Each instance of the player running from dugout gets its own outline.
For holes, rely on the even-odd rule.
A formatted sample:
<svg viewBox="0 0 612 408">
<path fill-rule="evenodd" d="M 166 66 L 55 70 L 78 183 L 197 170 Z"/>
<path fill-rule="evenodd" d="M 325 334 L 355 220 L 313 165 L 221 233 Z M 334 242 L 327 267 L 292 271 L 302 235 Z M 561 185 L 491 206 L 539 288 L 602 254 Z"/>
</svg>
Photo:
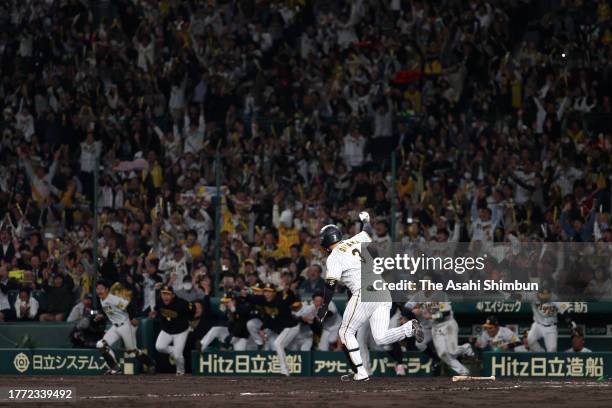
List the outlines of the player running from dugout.
<svg viewBox="0 0 612 408">
<path fill-rule="evenodd" d="M 474 352 L 470 343 L 458 345 L 458 325 L 454 317 L 451 304 L 445 292 L 420 291 L 416 293 L 406 302 L 405 307 L 413 312 L 420 319 L 431 322 L 431 326 L 428 334 L 433 342 L 438 357 L 459 375 L 469 375 L 469 370 L 457 359 L 463 356 L 470 357 L 474 356 Z M 427 346 L 424 335 L 420 342 L 417 338 L 416 347 L 423 352 Z"/>
<path fill-rule="evenodd" d="M 267 348 L 276 351 L 279 359 L 281 374 L 288 376 L 290 372 L 286 359 L 286 355 L 285 350 L 298 335 L 300 331 L 300 322 L 294 315 L 301 307 L 301 301 L 289 288 L 279 292 L 274 284 L 266 284 L 263 289 L 263 296 L 250 294 L 246 288 L 243 290 L 242 295 L 250 304 L 263 307 L 263 313 L 261 317 L 262 323 L 260 335 L 264 340 Z"/>
<path fill-rule="evenodd" d="M 528 334 L 529 349 L 533 352 L 543 352 L 541 351 L 553 352 L 557 352 L 558 326 L 558 314 L 566 313 L 570 306 L 570 303 L 555 301 L 555 296 L 552 292 L 549 284 L 545 282 L 540 286 L 540 290 L 536 293 L 514 294 L 510 296 L 531 304 L 533 315 L 533 322 Z M 575 326 L 569 317 L 565 320 L 572 326 Z M 545 348 L 544 350 L 540 344 L 540 340 L 543 340 Z"/>
<path fill-rule="evenodd" d="M 109 367 L 107 374 L 121 374 L 121 369 L 117 362 L 115 355 L 111 347 L 120 339 L 124 342 L 124 348 L 126 353 L 135 354 L 136 358 L 143 364 L 149 368 L 150 372 L 154 372 L 155 364 L 153 360 L 147 355 L 137 348 L 136 332 L 139 323 L 135 318 L 136 312 L 134 303 L 127 299 L 111 294 L 109 285 L 105 281 L 99 280 L 96 286 L 96 293 L 99 297 L 102 310 L 104 314 L 100 313 L 94 318 L 98 321 L 103 320 L 105 314 L 111 323 L 111 327 L 106 331 L 102 339 L 96 343 L 96 347 L 101 353 Z"/>
<path fill-rule="evenodd" d="M 167 285 L 162 287 L 160 293 L 161 301 L 157 300 L 155 308 L 149 315 L 150 318 L 159 317 L 161 329 L 156 341 L 155 347 L 158 352 L 168 354 L 176 365 L 176 375 L 180 376 L 185 374 L 185 361 L 183 353 L 186 341 L 190 331 L 190 321 L 193 317 L 196 309 L 194 304 L 186 301 L 176 296 L 172 287 Z"/>
<path fill-rule="evenodd" d="M 247 329 L 249 333 L 249 337 L 253 340 L 256 348 L 260 350 L 263 349 L 265 341 L 261 333 L 263 324 L 264 306 L 256 304 L 252 306 L 249 318 L 247 322 Z M 259 282 L 250 288 L 250 294 L 256 296 L 263 296 L 264 283 Z"/>
<path fill-rule="evenodd" d="M 369 321 L 373 337 L 377 344 L 382 345 L 394 343 L 408 337 L 414 336 L 418 341 L 422 341 L 423 332 L 418 320 L 414 319 L 396 328 L 389 329 L 391 301 L 390 293 L 386 298 L 390 301 L 378 302 L 372 302 L 362 301 L 361 284 L 361 269 L 362 265 L 361 244 L 372 241 L 373 232 L 368 212 L 363 212 L 358 215 L 362 225 L 362 231 L 349 239 L 343 241 L 341 232 L 336 225 L 325 225 L 320 232 L 320 245 L 329 254 L 326 261 L 327 268 L 324 298 L 324 304 L 319 310 L 319 319 L 324 323 L 327 310 L 327 305 L 331 302 L 336 284 L 339 280 L 349 289 L 351 296 L 347 304 L 339 332 L 340 339 L 352 370 L 354 374 L 342 376 L 343 381 L 357 380 L 362 381 L 370 379 L 368 373 L 363 365 L 356 333 L 362 325 Z"/>
<path fill-rule="evenodd" d="M 251 316 L 252 306 L 248 301 L 241 297 L 239 292 L 229 292 L 224 295 L 220 302 L 220 311 L 224 313 L 224 318 L 216 325 L 211 328 L 201 340 L 201 353 L 205 351 L 215 339 L 226 345 L 231 345 L 234 351 L 246 351 L 249 337 L 249 332 L 247 328 L 247 323 Z"/>
</svg>

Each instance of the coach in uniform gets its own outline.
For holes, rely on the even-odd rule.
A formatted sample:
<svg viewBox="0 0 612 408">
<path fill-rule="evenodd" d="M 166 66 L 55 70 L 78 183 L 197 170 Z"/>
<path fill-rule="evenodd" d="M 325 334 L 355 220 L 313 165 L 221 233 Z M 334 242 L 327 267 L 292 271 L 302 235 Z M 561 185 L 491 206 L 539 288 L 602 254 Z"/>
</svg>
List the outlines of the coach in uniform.
<svg viewBox="0 0 612 408">
<path fill-rule="evenodd" d="M 185 371 L 185 363 L 183 352 L 190 328 L 190 321 L 193 317 L 195 313 L 195 307 L 193 303 L 184 300 L 176 296 L 172 287 L 168 285 L 162 287 L 160 292 L 161 298 L 161 302 L 156 302 L 155 310 L 150 313 L 150 318 L 160 317 L 161 330 L 157 338 L 155 347 L 158 352 L 168 354 L 175 360 L 176 366 L 176 376 L 184 375 Z"/>
</svg>

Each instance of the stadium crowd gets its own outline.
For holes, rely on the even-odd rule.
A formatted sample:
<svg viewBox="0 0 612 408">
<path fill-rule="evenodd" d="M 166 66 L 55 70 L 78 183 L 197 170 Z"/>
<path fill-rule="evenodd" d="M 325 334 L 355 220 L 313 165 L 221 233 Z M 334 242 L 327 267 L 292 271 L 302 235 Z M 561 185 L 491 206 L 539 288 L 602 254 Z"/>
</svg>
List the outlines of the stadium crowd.
<svg viewBox="0 0 612 408">
<path fill-rule="evenodd" d="M 399 242 L 457 241 L 482 243 L 524 241 L 611 242 L 610 218 L 612 46 L 610 1 L 528 1 L 288 0 L 284 1 L 66 0 L 7 0 L 0 3 L 0 132 L 0 320 L 62 321 L 91 305 L 93 273 L 128 290 L 144 316 L 152 309 L 160 284 L 171 284 L 178 296 L 194 302 L 260 282 L 309 296 L 322 288 L 325 256 L 318 244 L 320 227 L 335 222 L 349 235 L 357 232 L 356 215 L 366 208 L 376 217 L 376 241 L 390 242 L 393 229 Z M 572 283 L 578 292 L 597 298 L 612 294 L 611 269 L 586 267 Z M 221 165 L 220 265 L 215 265 L 216 151 Z M 593 132 L 586 118 L 609 118 Z M 396 154 L 397 182 L 392 187 L 391 151 Z M 31 296 L 33 291 L 45 293 L 44 306 Z M 16 303 L 8 302 L 8 291 L 20 290 Z M 94 211 L 98 211 L 99 235 L 94 236 Z M 396 212 L 396 227 L 390 226 L 392 207 Z"/>
</svg>

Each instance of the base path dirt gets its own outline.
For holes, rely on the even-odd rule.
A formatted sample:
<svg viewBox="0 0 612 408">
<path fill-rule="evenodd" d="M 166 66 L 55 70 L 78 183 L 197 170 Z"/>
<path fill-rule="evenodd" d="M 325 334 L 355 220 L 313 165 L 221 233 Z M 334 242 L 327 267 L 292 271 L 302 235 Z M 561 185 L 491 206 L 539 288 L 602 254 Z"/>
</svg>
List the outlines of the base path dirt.
<svg viewBox="0 0 612 408">
<path fill-rule="evenodd" d="M 345 383 L 334 377 L 325 378 L 277 377 L 273 378 L 237 377 L 200 377 L 164 375 L 142 376 L 35 377 L 20 377 L 0 376 L 0 386 L 26 388 L 75 387 L 77 396 L 75 403 L 41 401 L 18 405 L 7 401 L 1 401 L 0 406 L 18 407 L 23 406 L 84 406 L 88 408 L 103 407 L 143 406 L 173 408 L 200 407 L 256 407 L 260 406 L 293 407 L 337 407 L 341 406 L 362 407 L 450 407 L 454 408 L 471 407 L 495 408 L 562 407 L 584 408 L 612 406 L 612 382 L 580 381 L 547 381 L 506 379 L 494 381 L 453 383 L 450 378 L 372 378 L 369 382 Z"/>
</svg>

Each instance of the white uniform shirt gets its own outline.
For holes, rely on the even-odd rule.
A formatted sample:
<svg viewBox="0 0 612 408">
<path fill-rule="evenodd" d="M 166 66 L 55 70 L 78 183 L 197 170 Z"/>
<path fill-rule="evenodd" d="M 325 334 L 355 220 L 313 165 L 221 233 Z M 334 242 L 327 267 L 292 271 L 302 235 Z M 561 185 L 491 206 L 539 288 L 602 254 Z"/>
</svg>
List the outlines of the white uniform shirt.
<svg viewBox="0 0 612 408">
<path fill-rule="evenodd" d="M 97 157 L 100 158 L 101 150 L 102 146 L 100 141 L 94 141 L 91 145 L 86 142 L 82 142 L 80 146 L 81 146 L 81 152 L 80 159 L 81 171 L 91 173 L 95 171 L 95 162 Z"/>
<path fill-rule="evenodd" d="M 362 165 L 364 160 L 364 152 L 366 141 L 364 137 L 360 135 L 356 138 L 353 138 L 350 134 L 344 137 L 343 154 L 346 163 L 350 168 L 357 167 Z"/>
<path fill-rule="evenodd" d="M 155 285 L 157 282 L 153 279 L 152 279 L 148 273 L 143 273 L 143 303 L 142 310 L 154 310 L 156 303 L 156 294 Z"/>
<path fill-rule="evenodd" d="M 589 353 L 593 351 L 585 347 L 583 347 L 580 351 L 576 351 L 572 349 L 574 348 L 570 348 L 566 350 L 564 351 L 567 352 L 568 352 Z"/>
<path fill-rule="evenodd" d="M 332 251 L 328 257 L 326 263 L 327 268 L 326 275 L 326 279 L 333 279 L 341 281 L 354 295 L 361 289 L 361 268 L 363 263 L 361 253 L 361 243 L 367 242 L 371 242 L 369 235 L 363 231 L 351 238 L 340 242 Z"/>
<path fill-rule="evenodd" d="M 17 298 L 14 305 L 15 309 L 16 317 L 19 319 L 26 317 L 30 319 L 35 318 L 38 312 L 39 306 L 38 301 L 34 298 L 30 296 L 29 303 L 29 308 L 27 312 L 27 316 L 21 316 L 21 305 L 28 305 L 28 302 L 24 302 L 19 298 Z"/>
<path fill-rule="evenodd" d="M 187 274 L 188 276 L 187 260 L 185 255 L 179 260 L 174 259 L 173 255 L 171 255 L 162 257 L 159 263 L 159 270 L 166 273 L 169 278 L 172 273 L 176 273 L 176 279 L 172 285 L 175 290 L 181 289 L 182 285 L 183 279 Z"/>
<path fill-rule="evenodd" d="M 105 299 L 101 299 L 101 305 L 104 312 L 108 318 L 113 324 L 117 325 L 121 325 L 129 321 L 129 316 L 126 310 L 128 306 L 129 302 L 127 299 L 111 294 L 109 294 Z"/>
<path fill-rule="evenodd" d="M 333 329 L 334 327 L 338 327 L 341 323 L 342 319 L 342 315 L 340 315 L 336 306 L 334 302 L 330 301 L 328 308 L 328 313 L 329 311 L 328 317 L 324 320 L 323 325 L 323 329 Z"/>
<path fill-rule="evenodd" d="M 323 325 L 323 329 L 327 329 L 331 330 L 335 329 L 337 330 L 340 325 L 342 320 L 342 316 L 338 313 L 338 309 L 333 301 L 330 302 L 327 308 L 328 312 L 325 319 L 322 324 Z M 316 310 L 314 304 L 310 303 L 311 304 L 304 304 L 302 308 L 296 313 L 296 317 L 305 316 L 310 314 L 314 316 L 316 314 Z"/>
<path fill-rule="evenodd" d="M 85 305 L 81 302 L 79 303 L 73 307 L 66 321 L 69 322 L 74 322 L 83 318 L 84 317 Z"/>
<path fill-rule="evenodd" d="M 550 301 L 546 302 L 541 302 L 535 293 L 530 293 L 524 296 L 524 300 L 530 303 L 532 308 L 534 322 L 546 326 L 556 325 L 558 320 L 558 314 L 563 313 L 567 310 L 569 306 L 567 303 Z"/>
<path fill-rule="evenodd" d="M 3 293 L 5 292 L 0 291 L 0 310 L 5 310 L 10 309 L 10 304 L 8 296 L 8 293 Z M 4 280 L 6 281 L 0 282 L 1 283 L 6 284 L 8 283 L 8 279 Z"/>
<path fill-rule="evenodd" d="M 500 327 L 496 335 L 492 337 L 488 334 L 486 330 L 481 333 L 477 341 L 477 346 L 483 349 L 489 347 L 493 349 L 501 348 L 502 346 L 517 342 L 519 339 L 517 335 L 510 329 L 506 327 Z"/>
<path fill-rule="evenodd" d="M 298 318 L 305 317 L 310 317 L 314 318 L 315 314 L 315 308 L 313 304 L 311 303 L 306 303 L 304 302 L 299 310 L 292 312 L 292 315 Z"/>
</svg>

